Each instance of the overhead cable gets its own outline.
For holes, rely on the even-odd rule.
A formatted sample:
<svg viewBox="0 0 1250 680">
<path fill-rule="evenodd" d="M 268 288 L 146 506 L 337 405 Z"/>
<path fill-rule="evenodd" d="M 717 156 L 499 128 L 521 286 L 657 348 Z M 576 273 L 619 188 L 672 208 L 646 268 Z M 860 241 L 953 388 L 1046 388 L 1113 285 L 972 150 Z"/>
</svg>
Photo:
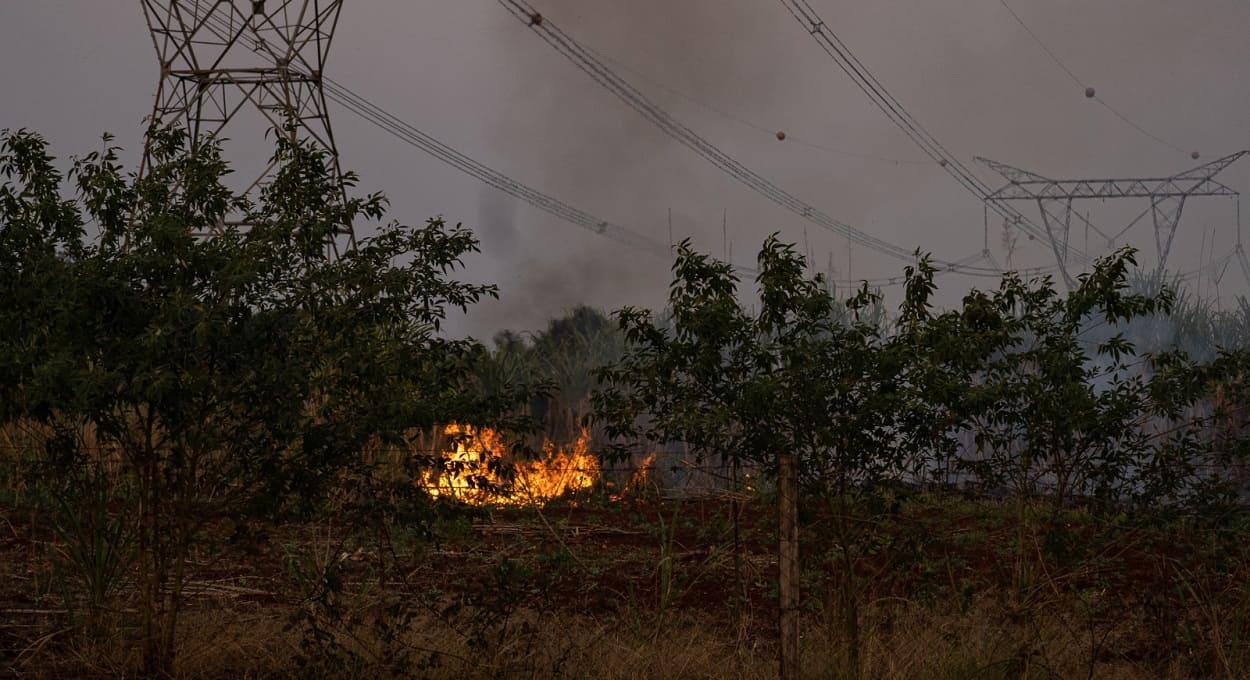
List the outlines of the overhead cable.
<svg viewBox="0 0 1250 680">
<path fill-rule="evenodd" d="M 396 117 L 342 85 L 323 76 L 324 87 L 329 98 L 372 124 L 449 165 L 495 188 L 564 220 L 583 227 L 603 236 L 637 249 L 663 256 L 669 255 L 671 249 L 668 245 L 622 226 L 603 220 L 530 187 L 463 154 Z"/>
<path fill-rule="evenodd" d="M 921 125 L 866 67 L 833 30 L 824 21 L 807 0 L 781 0 L 782 4 L 836 64 L 881 111 L 934 161 L 968 191 L 983 201 L 993 191 L 969 167 L 947 149 Z M 1051 240 L 1044 229 L 1033 223 L 1017 210 L 1009 205 L 993 204 L 989 208 L 1019 228 L 1038 239 Z M 1057 244 L 1069 257 L 1077 262 L 1088 262 L 1092 258 L 1075 247 L 1067 244 Z"/>
<path fill-rule="evenodd" d="M 605 89 L 612 93 L 662 131 L 724 172 L 769 200 L 822 228 L 845 237 L 852 242 L 901 261 L 914 262 L 916 252 L 885 241 L 834 218 L 782 189 L 753 171 L 679 121 L 654 103 L 548 18 L 543 16 L 524 0 L 496 0 L 519 21 L 533 30 L 539 37 Z M 989 267 L 976 267 L 935 258 L 933 262 L 941 267 L 972 276 L 999 277 L 1000 271 Z"/>
<path fill-rule="evenodd" d="M 861 159 L 896 165 L 930 165 L 929 161 L 907 160 L 851 151 L 832 147 L 797 136 L 790 132 L 768 127 L 700 99 L 650 76 L 640 70 L 629 65 L 588 45 L 582 45 L 590 52 L 647 82 L 657 88 L 720 117 L 769 136 L 776 136 L 780 139 L 834 155 Z"/>
<path fill-rule="evenodd" d="M 497 189 L 559 218 L 635 249 L 666 258 L 672 254 L 669 245 L 625 227 L 597 217 L 526 185 L 467 156 L 381 108 L 364 97 L 328 77 L 322 75 L 323 86 L 328 98 L 360 117 L 408 144 L 461 171 Z M 210 14 L 207 29 L 224 38 L 230 36 L 232 29 L 222 18 Z M 267 46 L 258 44 L 254 49 L 263 50 Z M 745 267 L 737 267 L 743 271 L 754 271 Z"/>
<path fill-rule="evenodd" d="M 1059 68 L 1079 87 L 1084 90 L 1086 97 L 1093 99 L 1113 115 L 1141 134 L 1162 145 L 1179 152 L 1188 154 L 1188 151 L 1156 135 L 1131 119 L 1098 95 L 1095 88 L 1089 86 L 1070 69 L 1047 45 L 1040 37 L 1011 6 L 1006 0 L 999 0 L 1000 4 L 1008 11 L 1019 26 L 1023 29 L 1051 60 Z"/>
</svg>

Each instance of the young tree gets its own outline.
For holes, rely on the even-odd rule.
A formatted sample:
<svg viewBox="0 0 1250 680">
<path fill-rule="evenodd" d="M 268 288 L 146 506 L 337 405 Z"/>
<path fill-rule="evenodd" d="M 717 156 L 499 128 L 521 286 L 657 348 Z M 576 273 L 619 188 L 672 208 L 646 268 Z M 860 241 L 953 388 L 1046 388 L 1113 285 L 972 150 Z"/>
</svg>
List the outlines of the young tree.
<svg viewBox="0 0 1250 680">
<path fill-rule="evenodd" d="M 1033 592 L 1035 560 L 1061 555 L 1073 546 L 1062 516 L 1074 499 L 1097 511 L 1121 511 L 1129 507 L 1178 512 L 1232 501 L 1229 472 L 1245 454 L 1244 436 L 1212 436 L 1244 394 L 1246 360 L 1243 352 L 1222 352 L 1212 361 L 1195 361 L 1180 349 L 1155 355 L 1139 352 L 1125 334 L 1138 321 L 1169 313 L 1173 300 L 1172 291 L 1159 286 L 1145 294 L 1132 291 L 1128 277 L 1135 263 L 1133 250 L 1125 249 L 1099 261 L 1067 295 L 1057 292 L 1049 278 L 1027 281 L 1014 274 L 1004 275 L 998 290 L 970 292 L 959 309 L 938 316 L 927 325 L 944 340 L 930 339 L 929 346 L 952 348 L 935 358 L 952 389 L 929 396 L 949 410 L 959 431 L 972 434 L 972 442 L 953 458 L 954 467 L 987 487 L 1010 492 L 1016 506 L 1017 550 L 1015 576 L 1020 593 Z M 1045 509 L 1038 523 L 1035 517 L 1039 505 Z"/>
<path fill-rule="evenodd" d="M 5 132 L 0 140 L 0 324 L 0 396 L 4 420 L 38 423 L 56 432 L 55 463 L 65 470 L 114 455 L 119 465 L 115 488 L 138 537 L 144 671 L 154 674 L 170 673 L 175 649 L 175 628 L 191 550 L 207 526 L 253 512 L 276 512 L 311 507 L 336 474 L 358 463 L 360 449 L 371 442 L 402 443 L 411 431 L 455 420 L 487 424 L 515 402 L 517 394 L 507 388 L 481 399 L 465 388 L 483 349 L 473 341 L 447 339 L 438 333 L 447 313 L 497 293 L 494 286 L 463 284 L 451 278 L 463 255 L 478 248 L 470 232 L 433 219 L 418 229 L 390 222 L 336 259 L 327 257 L 327 243 L 342 226 L 383 217 L 385 205 L 381 196 L 344 199 L 321 152 L 279 133 L 274 160 L 280 169 L 254 206 L 236 200 L 221 182 L 229 169 L 210 139 L 191 152 L 184 131 L 152 130 L 150 169 L 141 180 L 124 174 L 112 146 L 77 161 L 71 174 L 80 195 L 76 202 L 59 197 L 59 178 L 40 138 L 28 132 Z M 246 213 L 247 230 L 224 227 L 227 214 Z M 88 217 L 100 234 L 94 243 L 83 238 Z M 212 228 L 219 232 L 209 239 L 195 236 Z"/>
<path fill-rule="evenodd" d="M 670 293 L 671 330 L 657 323 L 649 312 L 625 308 L 617 315 L 628 342 L 624 360 L 600 374 L 605 386 L 595 395 L 595 412 L 610 435 L 631 441 L 643 438 L 655 442 L 686 441 L 696 452 L 754 464 L 775 475 L 790 455 L 796 457 L 802 494 L 828 503 L 830 542 L 840 566 L 838 580 L 843 629 L 853 666 L 858 658 L 858 600 L 853 567 L 874 521 L 871 498 L 879 498 L 880 482 L 902 478 L 924 463 L 921 454 L 942 443 L 948 421 L 922 398 L 923 364 L 917 362 L 919 330 L 889 336 L 875 314 L 877 299 L 865 287 L 841 308 L 820 276 L 807 278 L 803 257 L 773 236 L 759 254 L 758 313 L 752 314 L 739 298 L 738 279 L 729 265 L 693 251 L 686 242 L 680 246 Z M 908 269 L 908 296 L 901 310 L 905 325 L 918 329 L 926 317 L 933 270 L 922 260 L 920 267 Z M 782 607 L 783 647 L 797 634 L 797 601 L 787 601 L 784 572 Z M 783 674 L 796 673 L 795 660 L 783 652 Z M 782 553 L 789 548 L 783 530 Z"/>
<path fill-rule="evenodd" d="M 965 396 L 964 414 L 977 442 L 973 452 L 961 464 L 984 482 L 1009 486 L 1022 504 L 1043 493 L 1058 507 L 1077 494 L 1113 501 L 1152 439 L 1148 424 L 1158 413 L 1149 397 L 1146 364 L 1116 326 L 1169 309 L 1171 299 L 1166 290 L 1150 297 L 1127 291 L 1126 274 L 1134 263 L 1132 251 L 1123 250 L 1097 263 L 1070 294 L 1062 297 L 1047 278 L 1029 283 L 1012 274 L 1005 275 L 998 291 L 972 293 L 965 299 L 963 312 L 952 312 L 964 322 L 956 331 L 975 355 L 968 381 L 974 386 Z"/>
<path fill-rule="evenodd" d="M 600 311 L 583 305 L 549 321 L 546 329 L 534 334 L 529 353 L 536 378 L 551 382 L 551 394 L 538 403 L 550 437 L 577 438 L 589 408 L 589 400 L 596 385 L 595 371 L 618 360 L 621 354 L 623 337 L 613 322 Z"/>
</svg>

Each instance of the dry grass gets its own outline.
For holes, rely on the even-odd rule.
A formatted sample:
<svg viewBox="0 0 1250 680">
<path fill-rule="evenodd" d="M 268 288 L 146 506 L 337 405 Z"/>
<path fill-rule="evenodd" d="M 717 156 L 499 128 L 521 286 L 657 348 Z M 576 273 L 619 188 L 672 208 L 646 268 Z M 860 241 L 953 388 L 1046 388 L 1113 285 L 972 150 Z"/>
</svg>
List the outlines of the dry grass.
<svg viewBox="0 0 1250 680">
<path fill-rule="evenodd" d="M 236 606 L 202 607 L 189 611 L 183 621 L 177 677 L 189 679 L 255 677 L 422 677 L 434 680 L 470 678 L 593 678 L 606 680 L 723 678 L 760 679 L 776 677 L 774 641 L 746 635 L 694 618 L 672 619 L 662 631 L 637 631 L 622 621 L 531 610 L 516 613 L 505 633 L 473 646 L 445 621 L 428 615 L 413 619 L 397 640 L 383 640 L 369 624 L 336 632 L 339 655 L 352 657 L 346 665 L 335 665 L 329 656 L 308 658 L 298 664 L 304 631 L 291 625 L 291 607 Z M 1035 618 L 1010 623 L 992 601 L 963 612 L 946 612 L 908 603 L 896 603 L 885 616 L 880 611 L 864 630 L 861 677 L 885 680 L 991 678 L 1202 678 L 1179 661 L 1147 663 L 1112 659 L 1089 665 L 1093 650 L 1065 624 L 1064 617 L 1039 612 Z M 16 670 L 22 677 L 116 677 L 128 675 L 136 662 L 117 639 L 88 645 L 63 646 L 54 665 L 33 656 Z M 826 628 L 809 621 L 802 641 L 803 678 L 853 678 L 839 641 Z M 415 665 L 402 670 L 391 667 L 388 655 L 400 647 L 414 654 Z M 1250 677 L 1250 667 L 1242 664 L 1223 677 Z"/>
<path fill-rule="evenodd" d="M 772 509 L 744 500 L 743 560 L 746 602 L 732 609 L 736 584 L 724 502 L 711 498 L 681 502 L 653 499 L 572 506 L 562 516 L 500 510 L 485 527 L 463 520 L 443 528 L 451 538 L 435 546 L 412 539 L 395 554 L 376 549 L 383 543 L 339 536 L 341 525 L 268 527 L 275 535 L 246 550 L 219 542 L 199 556 L 200 578 L 231 585 L 191 589 L 180 623 L 176 674 L 180 678 L 302 677 L 548 678 L 775 678 Z M 872 564 L 861 619 L 862 678 L 1250 678 L 1250 553 L 1223 554 L 1180 529 L 1124 530 L 1075 516 L 1074 542 L 1105 546 L 1053 570 L 1039 569 L 1031 593 L 1013 592 L 1005 540 L 1016 535 L 1008 507 L 941 499 L 917 505 L 898 529 L 929 540 L 920 555 L 903 552 Z M 8 613 L 70 606 L 49 588 L 56 535 L 46 528 L 45 505 L 23 505 L 27 490 L 14 453 L 0 458 L 10 468 L 0 485 L 0 572 L 15 575 L 0 582 L 0 675 L 37 678 L 130 676 L 139 666 L 132 615 L 114 612 L 102 635 L 85 635 L 79 618 Z M 803 677 L 837 679 L 855 676 L 823 602 L 804 615 Z M 327 565 L 341 566 L 345 584 L 336 607 L 310 610 L 304 601 Z M 0 449 L 26 450 L 33 432 L 0 429 Z M 657 564 L 673 565 L 674 597 L 661 599 Z M 123 583 L 114 609 L 134 609 L 132 584 Z M 505 562 L 519 567 L 501 582 L 496 570 Z M 976 587 L 972 600 L 961 600 L 964 582 Z M 310 620 L 325 634 L 310 637 Z M 676 535 L 654 530 L 664 521 Z"/>
</svg>

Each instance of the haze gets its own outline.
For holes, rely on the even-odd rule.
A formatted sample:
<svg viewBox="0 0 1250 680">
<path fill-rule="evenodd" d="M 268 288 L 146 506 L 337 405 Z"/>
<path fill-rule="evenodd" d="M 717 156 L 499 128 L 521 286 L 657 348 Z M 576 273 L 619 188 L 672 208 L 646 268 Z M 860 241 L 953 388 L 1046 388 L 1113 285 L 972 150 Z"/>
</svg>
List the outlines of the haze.
<svg viewBox="0 0 1250 680">
<path fill-rule="evenodd" d="M 1181 150 L 1153 141 L 1088 98 L 1027 34 L 998 0 L 882 0 L 855 3 L 814 0 L 812 4 L 862 61 L 930 132 L 961 159 L 985 156 L 1052 177 L 1165 176 L 1250 146 L 1250 93 L 1245 74 L 1250 5 L 1232 0 L 1183 3 L 1164 0 L 1014 0 L 1010 4 L 1061 60 L 1121 113 Z M 814 264 L 839 278 L 895 276 L 904 264 L 847 244 L 772 205 L 673 142 L 599 87 L 491 0 L 424 2 L 373 0 L 347 3 L 327 73 L 420 129 L 501 172 L 596 215 L 667 242 L 671 209 L 673 236 L 746 264 L 769 232 L 778 231 L 813 254 Z M 926 157 L 868 101 L 776 0 L 532 0 L 547 18 L 602 55 L 652 100 L 752 169 L 826 212 L 892 243 L 958 260 L 983 249 L 983 206 Z M 662 305 L 671 262 L 634 251 L 503 196 L 336 107 L 334 123 L 344 165 L 360 172 L 362 189 L 386 192 L 395 218 L 414 224 L 436 214 L 476 229 L 485 251 L 470 262 L 467 277 L 499 283 L 504 297 L 456 320 L 455 331 L 488 337 L 501 328 L 528 329 L 581 302 L 603 308 Z M 159 71 L 138 2 L 119 0 L 7 0 L 0 9 L 0 127 L 38 129 L 63 158 L 96 149 L 102 132 L 111 131 L 136 160 Z M 1193 271 L 1237 242 L 1236 205 L 1228 199 L 1196 199 L 1187 208 L 1170 264 L 1174 270 Z M 1236 262 L 1220 277 L 1195 276 L 1190 284 L 1227 302 L 1247 288 Z M 1081 206 L 1095 223 L 1116 231 L 1147 204 Z M 1014 257 L 1017 266 L 1050 265 L 1049 248 L 1022 240 Z M 1143 248 L 1142 261 L 1155 262 L 1153 233 L 1144 222 L 1123 240 Z M 1250 189 L 1250 159 L 1219 176 L 1236 190 Z M 982 280 L 952 276 L 941 280 L 946 300 Z M 989 245 L 1001 262 L 1001 225 L 990 220 Z M 990 171 L 975 168 L 990 185 L 1002 183 Z M 1088 249 L 1104 248 L 1095 235 Z"/>
</svg>

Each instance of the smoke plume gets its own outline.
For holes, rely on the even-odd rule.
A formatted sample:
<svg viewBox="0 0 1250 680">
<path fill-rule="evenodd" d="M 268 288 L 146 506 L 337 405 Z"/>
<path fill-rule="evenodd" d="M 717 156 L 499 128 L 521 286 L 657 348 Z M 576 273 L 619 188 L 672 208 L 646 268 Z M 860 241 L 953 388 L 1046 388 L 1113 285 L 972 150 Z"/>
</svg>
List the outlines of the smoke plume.
<svg viewBox="0 0 1250 680">
<path fill-rule="evenodd" d="M 526 171 L 526 180 L 578 207 L 664 242 L 692 237 L 704 248 L 722 256 L 721 214 L 728 207 L 709 183 L 709 168 L 599 86 L 520 23 L 503 14 L 494 43 L 503 81 L 515 87 L 506 110 L 498 112 L 492 142 Z M 744 56 L 741 46 L 751 39 L 752 22 L 739 4 L 715 0 L 635 0 L 625 3 L 608 0 L 550 0 L 534 4 L 544 16 L 598 55 L 610 67 L 680 119 L 690 118 L 666 87 L 707 103 L 767 100 L 774 92 L 775 64 Z M 662 306 L 672 262 L 626 248 L 536 211 L 514 213 L 494 196 L 483 196 L 479 219 L 487 253 L 505 273 L 499 280 L 503 301 L 480 309 L 477 321 L 501 327 L 537 328 L 545 319 L 580 304 L 609 309 L 630 305 Z M 568 235 L 553 244 L 535 234 Z"/>
</svg>

